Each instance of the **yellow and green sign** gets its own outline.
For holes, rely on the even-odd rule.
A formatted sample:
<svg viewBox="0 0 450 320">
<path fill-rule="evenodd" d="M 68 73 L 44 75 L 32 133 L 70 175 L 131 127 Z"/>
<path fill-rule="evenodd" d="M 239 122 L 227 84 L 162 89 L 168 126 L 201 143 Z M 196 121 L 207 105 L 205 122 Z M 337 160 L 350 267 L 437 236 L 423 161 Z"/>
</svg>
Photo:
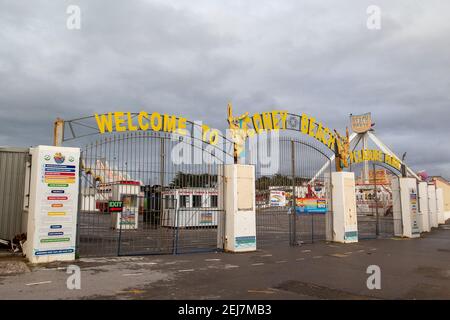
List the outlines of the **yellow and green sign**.
<svg viewBox="0 0 450 320">
<path fill-rule="evenodd" d="M 395 157 L 394 157 L 379 150 L 373 149 L 361 149 L 363 150 L 358 150 L 350 152 L 350 163 L 355 164 L 360 163 L 366 161 L 380 162 L 392 167 L 399 171 L 401 170 L 401 161 Z"/>
</svg>

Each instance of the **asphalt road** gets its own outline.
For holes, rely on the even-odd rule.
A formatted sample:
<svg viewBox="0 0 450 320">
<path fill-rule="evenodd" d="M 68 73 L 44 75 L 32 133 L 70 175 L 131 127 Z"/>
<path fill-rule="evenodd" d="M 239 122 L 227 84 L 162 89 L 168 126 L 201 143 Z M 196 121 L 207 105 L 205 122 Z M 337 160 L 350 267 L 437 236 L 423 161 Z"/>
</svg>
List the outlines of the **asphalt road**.
<svg viewBox="0 0 450 320">
<path fill-rule="evenodd" d="M 72 264 L 79 266 L 81 271 L 81 289 L 68 290 L 66 283 L 69 274 L 65 273 L 69 263 L 56 263 L 34 266 L 27 264 L 20 258 L 0 257 L 0 299 L 7 299 L 450 299 L 450 220 L 446 224 L 417 239 L 391 239 L 368 240 L 354 244 L 318 243 L 289 247 L 284 243 L 246 254 L 217 253 L 81 259 Z M 365 272 L 369 265 L 378 265 L 381 270 L 381 290 L 368 290 L 366 283 L 369 274 Z"/>
</svg>

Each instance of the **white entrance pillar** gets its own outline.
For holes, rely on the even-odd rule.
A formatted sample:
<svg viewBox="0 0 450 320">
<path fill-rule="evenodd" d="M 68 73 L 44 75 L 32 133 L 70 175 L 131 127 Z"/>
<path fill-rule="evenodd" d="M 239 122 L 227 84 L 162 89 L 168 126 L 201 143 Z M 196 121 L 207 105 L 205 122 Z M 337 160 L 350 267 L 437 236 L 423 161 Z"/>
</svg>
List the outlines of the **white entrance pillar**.
<svg viewBox="0 0 450 320">
<path fill-rule="evenodd" d="M 79 185 L 79 166 L 80 148 L 74 148 L 44 146 L 40 146 L 30 149 L 32 160 L 29 213 L 27 227 L 27 240 L 24 246 L 26 255 L 30 262 L 37 263 L 56 261 L 68 261 L 75 260 L 76 233 Z"/>
<path fill-rule="evenodd" d="M 428 196 L 428 186 L 427 182 L 419 182 L 418 186 L 419 202 L 420 211 L 422 219 L 422 232 L 428 232 L 431 230 L 430 223 L 429 211 Z"/>
<path fill-rule="evenodd" d="M 445 220 L 444 207 L 444 198 L 443 189 L 441 188 L 436 188 L 436 193 L 437 213 L 437 223 L 440 224 L 445 224 Z"/>
<path fill-rule="evenodd" d="M 219 221 L 219 230 L 224 230 L 224 236 L 219 231 L 218 240 L 218 246 L 228 252 L 247 252 L 256 250 L 256 228 L 255 205 L 255 170 L 253 165 L 231 164 L 224 166 L 224 180 L 219 179 L 219 201 L 223 201 L 225 214 L 224 220 Z M 224 229 L 222 227 L 224 222 Z"/>
<path fill-rule="evenodd" d="M 345 243 L 358 242 L 358 230 L 357 221 L 356 200 L 355 177 L 353 172 L 332 172 L 332 190 L 333 232 L 333 241 Z"/>
<path fill-rule="evenodd" d="M 437 214 L 437 208 L 436 193 L 436 189 L 434 184 L 429 184 L 428 187 L 428 200 L 429 206 L 430 224 L 430 228 L 434 228 L 438 227 Z"/>
<path fill-rule="evenodd" d="M 418 206 L 417 183 L 416 178 L 409 178 L 403 177 L 398 179 L 393 179 L 393 190 L 397 188 L 399 183 L 400 191 L 400 201 L 394 201 L 393 207 L 394 213 L 394 220 L 400 218 L 402 222 L 401 231 L 397 223 L 394 224 L 394 231 L 396 236 L 399 236 L 411 238 L 415 238 L 420 236 L 420 232 L 418 220 Z"/>
</svg>

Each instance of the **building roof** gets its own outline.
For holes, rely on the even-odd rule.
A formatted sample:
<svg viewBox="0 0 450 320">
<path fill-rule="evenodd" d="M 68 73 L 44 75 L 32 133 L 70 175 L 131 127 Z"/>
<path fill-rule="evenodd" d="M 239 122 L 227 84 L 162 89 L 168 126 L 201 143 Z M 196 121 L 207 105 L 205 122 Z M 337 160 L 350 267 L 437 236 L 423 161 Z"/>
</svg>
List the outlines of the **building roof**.
<svg viewBox="0 0 450 320">
<path fill-rule="evenodd" d="M 444 183 L 450 186 L 450 181 L 449 181 L 445 178 L 441 176 L 431 176 L 431 180 L 434 181 L 438 180 L 439 181 Z"/>
</svg>

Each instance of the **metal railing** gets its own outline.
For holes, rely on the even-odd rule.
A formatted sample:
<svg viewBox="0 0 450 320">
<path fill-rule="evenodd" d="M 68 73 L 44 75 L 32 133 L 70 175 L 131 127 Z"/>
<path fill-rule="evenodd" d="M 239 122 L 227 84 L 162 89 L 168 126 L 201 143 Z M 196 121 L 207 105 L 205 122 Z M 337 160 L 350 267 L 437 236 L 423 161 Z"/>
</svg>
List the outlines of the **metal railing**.
<svg viewBox="0 0 450 320">
<path fill-rule="evenodd" d="M 80 208 L 78 217 L 79 249 L 79 256 L 135 255 L 156 254 L 172 254 L 190 252 L 218 250 L 218 237 L 224 233 L 218 228 L 223 228 L 223 197 L 219 196 L 220 185 L 223 181 L 223 164 L 219 156 L 222 151 L 174 138 L 171 134 L 160 132 L 133 132 L 113 135 L 93 142 L 84 147 L 82 151 L 83 170 L 80 188 Z M 201 158 L 209 157 L 216 160 L 197 164 L 179 162 L 176 158 L 181 144 L 192 152 L 196 147 Z M 112 212 L 107 205 L 110 200 L 123 202 L 122 213 Z"/>
<path fill-rule="evenodd" d="M 298 245 L 302 243 L 310 243 L 326 239 L 327 230 L 332 223 L 331 180 L 332 165 L 329 156 L 312 144 L 293 138 L 280 138 L 278 154 L 278 171 L 264 174 L 263 163 L 268 161 L 258 161 L 254 162 L 256 173 L 256 221 L 257 243 L 258 249 L 282 244 L 291 245 Z M 317 174 L 323 167 L 328 162 L 327 170 L 322 170 L 319 175 Z"/>
</svg>

